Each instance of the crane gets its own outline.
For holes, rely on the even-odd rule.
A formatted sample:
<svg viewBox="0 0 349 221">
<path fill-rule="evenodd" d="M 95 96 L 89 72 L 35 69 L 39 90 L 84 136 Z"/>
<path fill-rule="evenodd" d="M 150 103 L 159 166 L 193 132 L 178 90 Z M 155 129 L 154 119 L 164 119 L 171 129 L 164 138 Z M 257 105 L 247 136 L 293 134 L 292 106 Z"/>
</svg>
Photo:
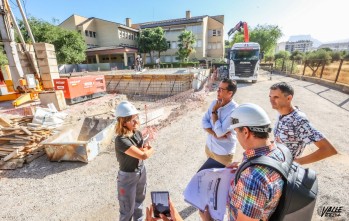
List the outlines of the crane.
<svg viewBox="0 0 349 221">
<path fill-rule="evenodd" d="M 244 42 L 240 43 L 235 43 L 229 52 L 229 78 L 236 80 L 250 80 L 254 83 L 257 82 L 259 68 L 259 64 L 261 56 L 260 50 L 260 46 L 258 43 L 249 41 L 249 35 L 248 26 L 246 22 L 239 21 L 234 27 L 229 30 L 228 35 L 229 37 L 237 31 L 241 31 L 243 27 L 244 38 Z"/>
<path fill-rule="evenodd" d="M 243 28 L 244 32 L 244 42 L 249 42 L 249 37 L 248 26 L 246 22 L 243 22 L 241 21 L 234 26 L 236 27 L 231 28 L 228 32 L 228 37 L 229 37 L 234 33 L 236 32 L 234 31 L 241 31 L 241 28 Z"/>
<path fill-rule="evenodd" d="M 8 73 L 10 73 L 6 80 L 2 73 L 1 79 L 3 79 L 0 96 L 0 101 L 13 100 L 13 105 L 17 106 L 27 101 L 37 99 L 38 97 L 38 93 L 42 91 L 42 88 L 39 82 L 40 76 L 38 71 L 35 67 L 35 61 L 26 48 L 26 45 L 17 23 L 12 11 L 7 0 L 0 0 L 0 36 L 8 61 Z M 21 42 L 20 46 L 30 64 L 30 74 L 24 72 L 20 61 L 14 34 L 16 29 L 18 35 Z M 24 14 L 19 0 L 17 0 L 18 6 L 20 8 L 26 28 L 33 42 L 35 43 L 35 41 L 26 18 Z"/>
</svg>

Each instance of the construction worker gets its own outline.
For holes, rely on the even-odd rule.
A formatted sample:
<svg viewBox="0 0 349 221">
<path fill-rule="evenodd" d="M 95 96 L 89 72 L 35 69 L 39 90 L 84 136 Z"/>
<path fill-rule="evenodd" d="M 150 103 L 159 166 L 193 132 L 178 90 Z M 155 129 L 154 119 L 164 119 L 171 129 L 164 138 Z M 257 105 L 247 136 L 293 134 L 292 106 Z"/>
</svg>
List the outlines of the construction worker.
<svg viewBox="0 0 349 221">
<path fill-rule="evenodd" d="M 270 92 L 269 96 L 272 108 L 279 112 L 279 116 L 274 128 L 274 133 L 275 141 L 282 143 L 289 148 L 296 162 L 300 164 L 307 164 L 315 162 L 331 156 L 337 154 L 337 152 L 333 145 L 326 139 L 322 133 L 314 128 L 307 119 L 306 115 L 297 108 L 292 105 L 292 101 L 294 93 L 292 86 L 284 82 L 274 84 L 270 88 Z M 301 156 L 306 146 L 307 145 L 313 143 L 319 148 L 314 152 L 305 156 Z"/>
<path fill-rule="evenodd" d="M 143 204 L 146 194 L 146 169 L 143 161 L 147 159 L 152 155 L 154 150 L 151 146 L 144 142 L 141 132 L 138 129 L 140 125 L 138 115 L 139 112 L 134 105 L 127 101 L 123 101 L 116 107 L 115 114 L 117 118 L 117 123 L 115 128 L 116 132 L 115 145 L 116 156 L 119 163 L 119 170 L 117 180 L 117 185 L 120 217 L 119 221 L 128 221 L 132 219 L 139 221 L 144 220 L 143 215 Z"/>
<path fill-rule="evenodd" d="M 281 197 L 284 182 L 280 174 L 273 169 L 266 166 L 259 165 L 255 165 L 249 167 L 242 172 L 236 184 L 232 182 L 229 192 L 228 202 L 229 204 L 228 209 L 229 211 L 228 220 L 268 220 L 276 208 Z M 269 139 L 269 134 L 271 131 L 270 124 L 271 122 L 265 111 L 257 105 L 253 104 L 242 104 L 233 111 L 231 115 L 231 128 L 235 130 L 238 141 L 245 151 L 243 154 L 243 162 L 256 157 L 263 156 L 267 156 L 281 162 L 285 160 L 282 151 L 271 143 Z M 204 221 L 208 220 L 212 220 L 207 206 L 205 211 L 200 212 L 200 216 Z"/>
<path fill-rule="evenodd" d="M 238 105 L 233 99 L 233 97 L 237 90 L 237 86 L 235 81 L 230 79 L 225 79 L 221 81 L 217 90 L 217 99 L 212 102 L 202 119 L 202 126 L 208 134 L 207 136 L 205 150 L 207 157 L 211 158 L 220 163 L 224 165 L 227 165 L 231 163 L 233 159 L 233 155 L 235 152 L 236 143 L 236 139 L 235 132 L 228 129 L 230 126 L 230 115 L 232 112 Z"/>
</svg>

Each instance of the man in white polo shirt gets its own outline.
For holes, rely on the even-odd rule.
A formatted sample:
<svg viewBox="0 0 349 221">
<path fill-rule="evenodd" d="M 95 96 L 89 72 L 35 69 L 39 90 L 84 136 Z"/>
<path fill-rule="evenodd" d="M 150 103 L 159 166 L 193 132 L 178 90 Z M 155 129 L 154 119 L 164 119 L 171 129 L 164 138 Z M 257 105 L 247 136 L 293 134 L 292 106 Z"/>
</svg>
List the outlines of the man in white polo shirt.
<svg viewBox="0 0 349 221">
<path fill-rule="evenodd" d="M 231 120 L 230 116 L 232 112 L 238 105 L 233 99 L 233 97 L 237 90 L 237 86 L 236 81 L 229 79 L 225 79 L 221 81 L 217 90 L 217 100 L 214 100 L 209 107 L 202 120 L 202 126 L 208 134 L 207 136 L 206 143 L 205 151 L 207 156 L 215 160 L 224 165 L 232 164 L 233 156 L 234 155 L 237 141 L 235 131 L 227 129 L 231 126 Z"/>
</svg>

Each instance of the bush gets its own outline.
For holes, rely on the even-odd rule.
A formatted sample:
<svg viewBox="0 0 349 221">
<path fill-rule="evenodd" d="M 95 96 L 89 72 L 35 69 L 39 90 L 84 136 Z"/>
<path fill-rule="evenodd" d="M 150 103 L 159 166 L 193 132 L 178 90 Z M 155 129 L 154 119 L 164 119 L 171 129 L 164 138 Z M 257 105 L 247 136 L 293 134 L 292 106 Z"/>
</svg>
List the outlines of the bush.
<svg viewBox="0 0 349 221">
<path fill-rule="evenodd" d="M 280 59 L 288 59 L 290 56 L 291 55 L 290 52 L 286 51 L 281 51 L 277 53 L 274 55 L 274 58 L 275 60 Z"/>
<path fill-rule="evenodd" d="M 349 59 L 349 53 L 347 52 L 344 56 L 343 58 L 345 59 Z"/>
<path fill-rule="evenodd" d="M 292 52 L 292 53 L 290 57 L 291 60 L 299 60 L 297 61 L 302 60 L 304 59 L 304 53 L 303 53 L 299 51 L 296 51 Z"/>
<path fill-rule="evenodd" d="M 334 51 L 334 53 L 333 51 L 331 55 L 332 57 L 333 62 L 334 61 L 338 61 L 338 60 L 342 59 L 343 55 L 342 57 L 342 53 L 338 51 Z"/>
<path fill-rule="evenodd" d="M 285 60 L 284 64 L 284 68 L 285 69 L 281 70 L 282 69 L 283 59 L 278 59 L 276 60 L 275 61 L 275 70 L 283 71 L 287 71 L 287 73 L 290 73 L 291 71 L 292 64 L 292 60 Z M 292 73 L 296 73 L 298 71 L 296 62 L 294 62 Z"/>
<path fill-rule="evenodd" d="M 268 54 L 264 56 L 264 61 L 267 62 L 272 62 L 274 58 L 274 55 L 270 54 Z"/>
</svg>

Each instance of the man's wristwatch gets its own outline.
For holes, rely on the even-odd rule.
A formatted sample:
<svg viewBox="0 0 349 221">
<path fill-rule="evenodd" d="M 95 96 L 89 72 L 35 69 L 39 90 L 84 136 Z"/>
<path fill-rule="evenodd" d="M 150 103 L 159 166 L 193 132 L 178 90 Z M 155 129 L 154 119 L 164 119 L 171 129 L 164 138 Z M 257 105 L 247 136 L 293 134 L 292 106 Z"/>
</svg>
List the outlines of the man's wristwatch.
<svg viewBox="0 0 349 221">
<path fill-rule="evenodd" d="M 212 111 L 212 114 L 218 114 L 218 112 L 216 111 Z"/>
</svg>

